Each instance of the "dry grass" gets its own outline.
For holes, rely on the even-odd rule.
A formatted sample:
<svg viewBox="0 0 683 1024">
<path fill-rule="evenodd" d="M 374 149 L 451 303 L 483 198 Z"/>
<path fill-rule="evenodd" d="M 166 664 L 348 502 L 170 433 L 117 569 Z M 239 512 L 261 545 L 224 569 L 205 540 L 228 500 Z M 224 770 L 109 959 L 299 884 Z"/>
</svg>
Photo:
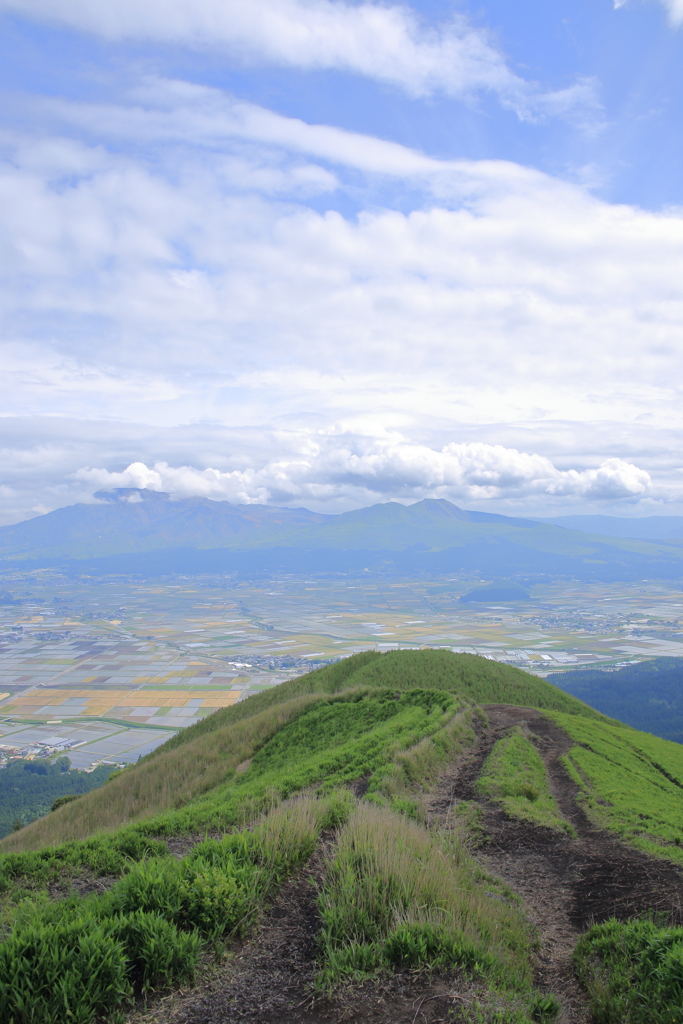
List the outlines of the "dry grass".
<svg viewBox="0 0 683 1024">
<path fill-rule="evenodd" d="M 284 725 L 313 703 L 324 698 L 320 695 L 306 695 L 266 710 L 250 718 L 198 736 L 193 742 L 168 751 L 125 771 L 102 787 L 64 806 L 4 839 L 0 844 L 0 853 L 33 850 L 91 836 L 98 832 L 111 830 L 123 824 L 135 822 L 181 807 L 201 797 L 233 776 L 236 768 L 246 760 Z"/>
<path fill-rule="evenodd" d="M 403 927 L 432 928 L 460 946 L 481 951 L 482 958 L 496 965 L 498 974 L 523 984 L 527 981 L 529 940 L 526 924 L 515 903 L 509 902 L 494 879 L 484 876 L 464 846 L 436 834 L 417 823 L 386 808 L 364 803 L 359 805 L 340 834 L 337 855 L 330 868 L 321 900 L 324 942 L 329 963 L 339 959 L 338 953 L 364 945 L 385 943 Z"/>
</svg>

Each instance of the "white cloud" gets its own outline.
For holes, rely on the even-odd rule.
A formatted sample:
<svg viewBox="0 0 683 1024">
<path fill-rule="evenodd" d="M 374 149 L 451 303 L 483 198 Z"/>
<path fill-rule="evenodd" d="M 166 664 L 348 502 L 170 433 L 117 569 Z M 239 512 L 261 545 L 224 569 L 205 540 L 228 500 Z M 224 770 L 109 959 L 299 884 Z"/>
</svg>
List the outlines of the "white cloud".
<svg viewBox="0 0 683 1024">
<path fill-rule="evenodd" d="M 581 189 L 507 162 L 438 161 L 400 146 L 322 126 L 311 126 L 242 104 L 237 111 L 214 90 L 193 90 L 190 108 L 185 96 L 170 110 L 61 104 L 61 109 L 102 138 L 90 146 L 63 139 L 6 139 L 8 158 L 0 170 L 4 318 L 25 353 L 31 340 L 53 349 L 62 375 L 73 360 L 94 373 L 153 379 L 160 402 L 187 389 L 187 372 L 213 390 L 226 385 L 259 386 L 274 374 L 284 381 L 313 367 L 323 375 L 382 379 L 385 388 L 422 386 L 439 379 L 445 387 L 499 389 L 513 385 L 522 394 L 520 416 L 541 388 L 572 389 L 575 403 L 620 401 L 617 389 L 677 388 L 683 330 L 683 217 L 602 203 Z M 292 181 L 297 171 L 330 185 L 333 173 L 318 160 L 334 161 L 334 183 L 344 191 L 344 166 L 364 173 L 369 188 L 381 174 L 412 182 L 418 193 L 412 213 L 378 209 L 351 217 L 306 206 Z M 104 144 L 124 131 L 150 148 L 137 156 L 108 153 Z M 222 140 L 211 152 L 194 147 L 198 135 Z M 199 124 L 186 147 L 180 149 L 184 124 Z M 270 193 L 273 174 L 286 189 L 284 200 Z M 159 133 L 174 143 L 169 155 L 158 142 Z M 235 185 L 237 160 L 242 160 L 245 176 Z M 241 139 L 254 143 L 245 157 Z"/>
<path fill-rule="evenodd" d="M 683 21 L 683 0 L 660 0 L 667 11 L 668 12 L 671 23 L 676 26 L 680 25 Z"/>
<path fill-rule="evenodd" d="M 683 0 L 662 0 L 668 12 L 672 23 L 677 26 L 683 22 Z"/>
<path fill-rule="evenodd" d="M 56 419 L 31 443 L 8 442 L 0 467 L 15 495 L 0 495 L 9 518 L 89 497 L 94 479 L 69 476 L 82 466 L 124 467 L 140 461 L 181 489 L 184 467 L 215 467 L 186 472 L 213 496 L 315 505 L 336 511 L 378 499 L 412 500 L 431 493 L 516 513 L 551 511 L 563 502 L 658 502 L 680 497 L 680 469 L 675 460 L 683 387 L 683 216 L 603 203 L 580 188 L 506 161 L 440 161 L 395 144 L 289 118 L 232 99 L 213 89 L 147 79 L 128 102 L 110 106 L 46 102 L 26 108 L 30 118 L 51 117 L 52 135 L 3 134 L 0 173 L 0 310 L 6 327 L 0 397 L 4 414 L 82 418 L 89 423 L 53 446 Z M 400 211 L 375 199 L 394 184 L 411 196 Z M 118 444 L 109 443 L 125 423 L 144 424 Z M 339 196 L 359 209 L 352 215 L 331 208 Z M 236 428 L 263 425 L 258 444 Z M 326 426 L 364 413 L 362 426 Z M 206 442 L 212 424 L 226 430 L 221 442 Z M 98 438 L 89 448 L 79 430 Z"/>
<path fill-rule="evenodd" d="M 479 91 L 491 92 L 523 118 L 539 118 L 546 114 L 594 119 L 598 111 L 595 83 L 587 80 L 575 87 L 548 94 L 514 74 L 485 31 L 471 26 L 463 16 L 456 16 L 448 23 L 435 28 L 422 24 L 410 7 L 371 3 L 349 4 L 331 0 L 169 0 L 119 0 L 115 3 L 103 3 L 99 0 L 0 0 L 0 8 L 27 17 L 64 25 L 114 41 L 150 40 L 190 47 L 227 49 L 239 59 L 307 69 L 332 69 L 362 75 L 400 87 L 413 96 L 427 96 L 437 92 L 460 97 Z"/>
<path fill-rule="evenodd" d="M 683 22 L 683 0 L 660 0 L 660 2 L 669 14 L 669 18 L 672 25 L 677 26 Z M 629 0 L 614 0 L 614 8 L 617 9 L 627 6 Z"/>
<path fill-rule="evenodd" d="M 297 501 L 334 502 L 354 494 L 370 501 L 395 498 L 419 500 L 424 497 L 444 497 L 454 500 L 476 501 L 514 497 L 570 495 L 592 501 L 642 498 L 650 492 L 652 484 L 649 473 L 630 463 L 614 457 L 596 468 L 560 470 L 547 458 L 496 445 L 451 443 L 439 451 L 399 438 L 357 438 L 350 444 L 335 434 L 325 439 L 309 437 L 307 450 L 294 457 L 273 459 L 260 466 L 226 472 L 212 468 L 201 470 L 188 466 L 172 467 L 161 461 L 150 467 L 139 461 L 118 473 L 99 468 L 81 468 L 73 478 L 94 488 L 136 487 L 169 492 L 175 497 L 201 496 L 238 503 L 290 503 Z"/>
</svg>

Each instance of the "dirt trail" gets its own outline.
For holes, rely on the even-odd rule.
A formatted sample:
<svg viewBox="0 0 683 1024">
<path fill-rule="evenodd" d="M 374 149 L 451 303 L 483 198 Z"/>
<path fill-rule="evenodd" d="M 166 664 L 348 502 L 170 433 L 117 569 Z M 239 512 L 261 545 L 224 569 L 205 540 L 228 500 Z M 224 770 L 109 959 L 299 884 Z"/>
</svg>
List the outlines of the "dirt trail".
<svg viewBox="0 0 683 1024">
<path fill-rule="evenodd" d="M 434 820 L 446 828 L 450 824 L 453 806 L 460 800 L 476 800 L 474 785 L 494 744 L 513 726 L 525 724 L 538 739 L 538 748 L 548 770 L 550 788 L 563 816 L 576 828 L 577 839 L 507 817 L 498 807 L 480 803 L 484 812 L 484 827 L 491 841 L 476 857 L 491 871 L 504 879 L 523 899 L 529 915 L 539 932 L 540 949 L 536 956 L 536 978 L 538 986 L 555 992 L 564 1002 L 559 1024 L 584 1024 L 590 1020 L 585 995 L 574 976 L 570 956 L 580 933 L 592 923 L 614 917 L 623 919 L 652 910 L 663 912 L 678 924 L 682 921 L 683 876 L 675 866 L 653 859 L 620 843 L 614 835 L 593 826 L 576 801 L 578 787 L 568 776 L 559 759 L 573 745 L 564 732 L 536 710 L 502 705 L 485 706 L 489 723 L 478 727 L 478 743 L 461 765 L 452 765 L 442 778 L 429 807 Z"/>
<path fill-rule="evenodd" d="M 320 925 L 316 903 L 317 887 L 322 881 L 326 863 L 333 850 L 333 837 L 327 836 L 309 863 L 285 883 L 252 939 L 236 949 L 235 956 L 196 992 L 160 1000 L 152 1010 L 134 1016 L 135 1024 L 342 1024 L 436 1024 L 444 1019 L 458 997 L 446 981 L 418 973 L 403 975 L 353 986 L 333 999 L 312 1000 L 312 986 L 318 966 L 316 938 Z"/>
<path fill-rule="evenodd" d="M 573 975 L 571 955 L 579 934 L 593 922 L 611 917 L 626 918 L 653 910 L 665 913 L 675 923 L 683 922 L 683 875 L 672 865 L 652 859 L 621 844 L 615 836 L 593 826 L 576 801 L 578 789 L 558 760 L 572 745 L 562 730 L 534 709 L 489 704 L 485 709 L 489 722 L 477 726 L 477 742 L 461 761 L 450 765 L 437 781 L 428 805 L 432 821 L 447 829 L 453 824 L 453 810 L 458 801 L 476 799 L 475 783 L 495 742 L 513 726 L 525 724 L 534 735 L 548 771 L 550 787 L 564 817 L 575 826 L 577 838 L 511 819 L 494 805 L 481 803 L 489 843 L 475 854 L 483 865 L 522 897 L 526 911 L 539 932 L 539 949 L 535 956 L 536 985 L 559 996 L 563 1004 L 558 1024 L 587 1024 L 590 1020 L 585 994 Z M 234 946 L 234 957 L 194 991 L 162 998 L 148 1010 L 132 1015 L 129 1024 L 438 1024 L 461 1010 L 469 1021 L 467 1007 L 474 995 L 465 979 L 454 974 L 442 977 L 409 972 L 347 988 L 331 1000 L 312 1002 L 311 991 L 316 969 L 316 937 L 320 924 L 315 897 L 333 848 L 334 837 L 327 835 L 306 867 L 286 882 L 250 941 Z M 178 843 L 171 852 L 181 857 L 196 837 Z M 357 795 L 362 797 L 368 780 L 358 780 Z"/>
</svg>

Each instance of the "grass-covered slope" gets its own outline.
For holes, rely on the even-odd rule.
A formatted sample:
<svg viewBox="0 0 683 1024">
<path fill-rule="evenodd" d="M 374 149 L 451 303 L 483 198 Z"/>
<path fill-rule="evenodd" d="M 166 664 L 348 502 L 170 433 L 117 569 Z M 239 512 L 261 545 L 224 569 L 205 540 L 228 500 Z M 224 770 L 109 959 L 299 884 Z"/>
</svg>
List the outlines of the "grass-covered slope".
<svg viewBox="0 0 683 1024">
<path fill-rule="evenodd" d="M 552 717 L 575 743 L 564 759 L 565 766 L 581 791 L 580 797 L 588 813 L 596 823 L 617 833 L 627 842 L 653 855 L 664 857 L 683 866 L 683 746 L 606 720 L 599 722 L 577 716 L 554 713 Z"/>
<path fill-rule="evenodd" d="M 543 679 L 516 668 L 470 654 L 457 654 L 443 650 L 363 652 L 286 682 L 212 715 L 180 733 L 149 755 L 149 759 L 192 741 L 199 735 L 241 720 L 291 699 L 312 694 L 333 694 L 354 686 L 369 686 L 391 687 L 399 691 L 416 688 L 425 688 L 451 691 L 474 703 L 501 703 L 533 707 L 602 719 L 602 715 L 593 708 Z"/>
<path fill-rule="evenodd" d="M 165 835 L 239 827 L 289 795 L 312 786 L 328 788 L 374 774 L 397 754 L 442 729 L 461 707 L 457 696 L 440 691 L 414 690 L 397 695 L 395 690 L 351 690 L 335 696 L 315 695 L 299 697 L 240 722 L 227 725 L 124 772 L 101 789 L 63 807 L 4 840 L 0 850 L 38 850 L 44 845 L 83 839 L 95 832 L 133 822 L 144 834 Z"/>
<path fill-rule="evenodd" d="M 190 984 L 203 957 L 227 938 L 241 939 L 282 884 L 324 841 L 327 853 L 317 895 L 320 916 L 316 984 L 320 998 L 341 983 L 422 968 L 456 973 L 475 995 L 460 1019 L 471 1024 L 523 1024 L 552 1019 L 560 1007 L 552 993 L 533 991 L 532 935 L 518 898 L 474 860 L 458 824 L 451 834 L 429 827 L 428 809 L 440 770 L 464 754 L 468 764 L 480 765 L 492 732 L 477 704 L 539 709 L 560 726 L 567 770 L 578 784 L 589 816 L 643 850 L 683 863 L 683 748 L 614 722 L 544 680 L 482 658 L 427 650 L 360 654 L 277 687 L 210 716 L 96 790 L 14 833 L 0 843 L 0 1020 L 5 1024 L 92 1024 L 101 1018 L 123 1023 L 130 1001 L 162 987 Z M 485 762 L 476 793 L 481 800 L 499 803 L 515 818 L 565 831 L 533 734 L 508 726 Z M 621 932 L 592 933 L 579 964 L 597 993 L 601 961 L 608 968 L 615 1000 L 640 969 L 619 967 Z M 92 889 L 92 875 L 109 876 L 110 891 L 81 896 L 71 881 Z M 524 720 L 528 712 L 489 707 L 489 719 Z M 662 954 L 675 982 L 679 933 Z M 637 935 L 637 946 L 645 969 L 651 967 L 650 934 Z"/>
<path fill-rule="evenodd" d="M 394 695 L 423 690 L 444 694 L 440 714 L 453 714 L 462 703 L 506 703 L 559 711 L 601 720 L 602 715 L 542 679 L 480 657 L 446 651 L 423 650 L 385 653 L 365 652 L 287 682 L 216 713 L 180 733 L 99 790 L 86 795 L 4 839 L 0 849 L 24 850 L 84 838 L 101 830 L 170 814 L 170 819 L 155 826 L 162 830 L 204 828 L 213 823 L 233 824 L 258 811 L 270 786 L 288 793 L 326 778 L 331 770 L 327 760 L 318 758 L 318 735 L 323 719 L 335 722 L 324 732 L 324 750 L 331 751 L 352 737 L 354 744 L 365 743 L 362 765 L 346 747 L 342 752 L 358 770 L 358 776 L 377 770 L 378 763 L 369 756 L 370 748 L 381 750 L 389 760 L 397 748 L 411 745 L 433 730 L 433 724 L 416 696 L 397 702 Z M 300 766 L 299 774 L 285 777 L 277 765 L 278 782 L 264 774 L 257 779 L 254 766 L 242 774 L 235 770 L 259 751 L 256 765 L 270 743 L 285 746 Z M 329 709 L 336 698 L 351 690 L 362 692 L 363 728 Z M 373 714 L 384 715 L 386 707 L 406 715 L 404 719 L 394 713 L 390 726 L 373 720 Z M 392 693 L 388 702 L 381 691 Z"/>
<path fill-rule="evenodd" d="M 519 727 L 497 742 L 483 766 L 481 774 L 476 784 L 476 790 L 481 797 L 500 804 L 510 817 L 531 821 L 537 825 L 574 834 L 574 828 L 561 817 L 557 804 L 550 791 L 546 769 L 542 759 L 527 735 Z"/>
</svg>

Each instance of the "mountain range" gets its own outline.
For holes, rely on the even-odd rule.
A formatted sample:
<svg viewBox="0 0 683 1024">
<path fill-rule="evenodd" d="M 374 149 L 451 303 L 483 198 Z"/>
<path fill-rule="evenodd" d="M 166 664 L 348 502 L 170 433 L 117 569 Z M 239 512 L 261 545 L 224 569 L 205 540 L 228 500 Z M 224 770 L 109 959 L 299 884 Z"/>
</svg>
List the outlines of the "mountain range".
<svg viewBox="0 0 683 1024">
<path fill-rule="evenodd" d="M 600 535 L 616 537 L 652 540 L 683 540 L 683 516 L 651 516 L 635 518 L 618 517 L 602 515 L 567 515 L 549 518 L 535 518 L 534 521 Z"/>
<path fill-rule="evenodd" d="M 18 524 L 0 528 L 0 564 L 69 564 L 75 571 L 139 573 L 149 575 L 179 572 L 252 571 L 314 572 L 319 571 L 477 571 L 489 577 L 522 573 L 543 573 L 589 579 L 677 578 L 683 569 L 683 540 L 647 540 L 590 533 L 550 522 L 464 510 L 444 499 L 425 499 L 408 506 L 391 501 L 335 515 L 258 504 L 236 505 L 201 497 L 173 499 L 169 494 L 145 489 L 122 488 L 97 492 L 95 503 L 71 505 Z"/>
</svg>

